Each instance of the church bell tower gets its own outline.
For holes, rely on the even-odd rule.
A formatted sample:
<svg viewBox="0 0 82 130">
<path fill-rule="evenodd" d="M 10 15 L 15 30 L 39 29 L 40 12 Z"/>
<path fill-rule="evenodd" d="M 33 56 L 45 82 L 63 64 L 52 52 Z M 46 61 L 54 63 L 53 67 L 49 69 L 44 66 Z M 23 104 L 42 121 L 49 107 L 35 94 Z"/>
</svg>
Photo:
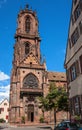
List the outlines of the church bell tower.
<svg viewBox="0 0 82 130">
<path fill-rule="evenodd" d="M 9 118 L 9 122 L 12 123 L 17 123 L 20 122 L 21 124 L 24 118 L 25 123 L 31 122 L 32 123 L 37 122 L 38 124 L 41 114 L 42 116 L 42 112 L 39 106 L 37 98 L 39 96 L 44 96 L 45 94 L 46 82 L 47 82 L 45 74 L 46 72 L 45 64 L 43 62 L 43 64 L 41 63 L 40 44 L 40 38 L 38 30 L 38 20 L 35 12 L 29 9 L 27 5 L 26 8 L 23 10 L 22 10 L 19 12 L 17 21 L 18 23 L 15 36 L 14 54 L 13 59 L 13 66 L 11 76 L 10 95 L 10 101 Z"/>
</svg>

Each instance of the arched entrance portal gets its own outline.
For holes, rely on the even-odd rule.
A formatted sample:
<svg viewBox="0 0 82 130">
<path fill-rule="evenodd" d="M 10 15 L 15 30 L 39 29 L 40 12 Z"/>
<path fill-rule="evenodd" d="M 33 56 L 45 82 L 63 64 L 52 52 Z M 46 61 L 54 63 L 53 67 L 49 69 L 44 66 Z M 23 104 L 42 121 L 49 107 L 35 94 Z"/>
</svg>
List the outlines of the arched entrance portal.
<svg viewBox="0 0 82 130">
<path fill-rule="evenodd" d="M 28 104 L 28 121 L 33 122 L 34 122 L 34 105 L 30 104 L 29 106 Z"/>
</svg>

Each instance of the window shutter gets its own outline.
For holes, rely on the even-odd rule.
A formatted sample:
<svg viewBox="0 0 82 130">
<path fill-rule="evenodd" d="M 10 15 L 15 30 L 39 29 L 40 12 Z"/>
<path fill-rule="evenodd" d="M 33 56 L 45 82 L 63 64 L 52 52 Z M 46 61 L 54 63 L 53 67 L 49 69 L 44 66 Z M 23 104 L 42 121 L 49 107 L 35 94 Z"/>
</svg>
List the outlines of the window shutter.
<svg viewBox="0 0 82 130">
<path fill-rule="evenodd" d="M 73 25 L 75 21 L 74 20 L 74 15 L 72 14 L 71 18 L 72 22 L 72 26 Z"/>
<path fill-rule="evenodd" d="M 81 74 L 82 72 L 82 54 L 80 57 L 80 64 Z"/>
<path fill-rule="evenodd" d="M 68 70 L 66 70 L 67 80 L 68 85 L 69 83 L 69 79 Z"/>
<path fill-rule="evenodd" d="M 70 81 L 72 81 L 72 72 L 71 68 L 72 68 L 71 66 L 69 70 L 70 72 Z"/>
<path fill-rule="evenodd" d="M 69 106 L 70 112 L 72 115 L 72 99 L 70 97 L 69 102 Z"/>
<path fill-rule="evenodd" d="M 79 100 L 81 100 L 80 97 L 81 96 L 78 96 L 78 100 L 79 108 L 79 113 L 81 113 L 81 101 Z"/>
<path fill-rule="evenodd" d="M 78 77 L 79 73 L 79 61 L 77 59 L 75 63 L 76 67 L 76 74 Z"/>
<path fill-rule="evenodd" d="M 82 19 L 79 24 L 80 34 L 82 34 Z"/>
<path fill-rule="evenodd" d="M 82 0 L 80 0 L 80 8 L 82 12 Z"/>
<path fill-rule="evenodd" d="M 73 99 L 73 109 L 74 113 L 72 114 L 75 114 L 75 97 L 71 98 Z"/>
<path fill-rule="evenodd" d="M 69 46 L 70 50 L 72 46 L 71 44 L 71 40 L 69 38 Z"/>
<path fill-rule="evenodd" d="M 75 6 L 77 2 L 77 0 L 73 0 L 74 4 Z"/>
<path fill-rule="evenodd" d="M 69 84 L 71 80 L 70 77 L 70 70 L 69 68 L 66 72 L 67 76 L 67 83 Z"/>
</svg>

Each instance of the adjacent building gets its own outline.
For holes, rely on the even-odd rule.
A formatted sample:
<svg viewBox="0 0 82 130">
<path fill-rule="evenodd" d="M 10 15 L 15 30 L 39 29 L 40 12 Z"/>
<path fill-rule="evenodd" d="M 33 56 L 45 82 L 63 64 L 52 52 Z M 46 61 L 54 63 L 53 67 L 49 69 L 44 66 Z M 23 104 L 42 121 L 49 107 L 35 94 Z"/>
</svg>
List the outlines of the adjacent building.
<svg viewBox="0 0 82 130">
<path fill-rule="evenodd" d="M 56 82 L 57 86 L 59 83 L 59 86 L 64 85 L 66 88 L 66 77 L 65 73 L 52 72 L 48 72 L 46 69 L 46 63 L 42 61 L 41 57 L 40 48 L 40 43 L 41 39 L 39 35 L 38 26 L 38 21 L 37 17 L 36 12 L 33 11 L 27 8 L 29 7 L 27 5 L 25 9 L 20 11 L 18 15 L 18 24 L 15 36 L 14 54 L 13 59 L 13 65 L 11 77 L 10 94 L 10 99 L 9 104 L 10 102 L 9 109 L 9 122 L 12 123 L 22 123 L 23 120 L 25 120 L 25 123 L 36 123 L 40 122 L 40 118 L 42 115 L 42 111 L 39 107 L 39 105 L 37 99 L 38 96 L 46 96 L 49 90 L 49 86 L 50 82 Z M 47 121 L 51 121 L 50 117 L 50 113 L 48 113 L 47 115 L 46 113 Z M 52 113 L 52 117 L 54 117 L 53 115 Z"/>
<path fill-rule="evenodd" d="M 75 116 L 79 116 L 81 120 L 82 118 L 82 0 L 72 0 L 72 5 L 70 21 L 68 36 L 67 46 L 66 50 L 65 65 L 66 70 L 67 74 L 67 81 L 69 94 L 70 106 L 70 110 L 71 118 L 75 118 Z"/>
<path fill-rule="evenodd" d="M 0 119 L 4 119 L 7 123 L 8 122 L 9 112 L 9 101 L 6 99 L 4 99 L 0 104 Z"/>
<path fill-rule="evenodd" d="M 67 92 L 67 85 L 66 74 L 63 72 L 53 72 L 47 71 L 48 75 L 48 82 L 49 84 L 52 83 L 57 86 L 57 87 L 61 89 L 62 86 Z M 60 121 L 65 120 L 69 119 L 69 112 L 61 111 L 56 113 L 56 117 L 57 123 L 62 122 Z M 51 117 L 51 122 L 54 122 L 54 115 L 53 117 L 54 114 L 52 110 L 51 115 L 49 113 L 48 117 Z M 49 121 L 50 121 L 50 120 L 49 119 Z"/>
</svg>

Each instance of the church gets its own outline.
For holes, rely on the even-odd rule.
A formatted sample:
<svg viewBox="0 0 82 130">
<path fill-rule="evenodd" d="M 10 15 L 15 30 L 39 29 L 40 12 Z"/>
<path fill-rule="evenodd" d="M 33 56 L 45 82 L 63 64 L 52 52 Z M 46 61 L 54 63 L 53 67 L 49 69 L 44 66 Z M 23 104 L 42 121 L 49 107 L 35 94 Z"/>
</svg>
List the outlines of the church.
<svg viewBox="0 0 82 130">
<path fill-rule="evenodd" d="M 40 107 L 39 109 L 39 105 L 37 99 L 38 96 L 46 96 L 49 90 L 49 84 L 52 82 L 56 83 L 57 86 L 62 86 L 66 87 L 67 83 L 66 81 L 66 77 L 65 73 L 57 72 L 48 72 L 46 68 L 46 64 L 45 61 L 41 62 L 40 43 L 41 39 L 39 35 L 38 26 L 38 21 L 37 17 L 36 12 L 33 11 L 26 6 L 25 9 L 24 9 L 19 12 L 17 20 L 18 24 L 15 35 L 14 53 L 13 58 L 13 66 L 11 76 L 10 94 L 9 109 L 9 122 L 12 123 L 21 123 L 22 119 L 26 120 L 25 121 L 25 123 L 38 123 L 40 122 L 40 118 L 42 115 L 42 111 Z M 49 113 L 47 113 L 45 117 L 49 122 L 50 117 Z M 53 112 L 51 116 L 52 118 L 53 116 Z M 65 119 L 66 117 L 68 115 L 65 115 Z M 64 115 L 65 114 L 61 115 L 64 116 Z"/>
</svg>

